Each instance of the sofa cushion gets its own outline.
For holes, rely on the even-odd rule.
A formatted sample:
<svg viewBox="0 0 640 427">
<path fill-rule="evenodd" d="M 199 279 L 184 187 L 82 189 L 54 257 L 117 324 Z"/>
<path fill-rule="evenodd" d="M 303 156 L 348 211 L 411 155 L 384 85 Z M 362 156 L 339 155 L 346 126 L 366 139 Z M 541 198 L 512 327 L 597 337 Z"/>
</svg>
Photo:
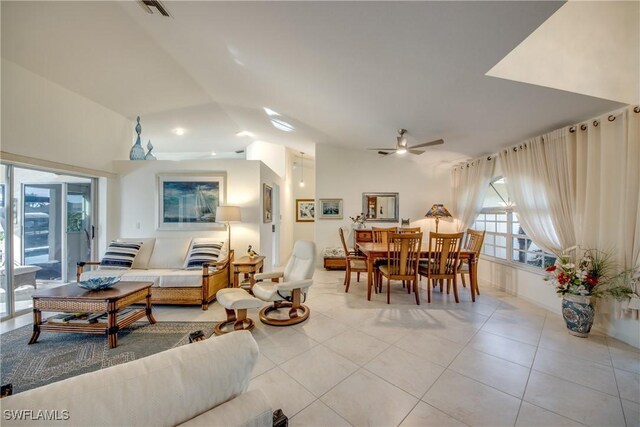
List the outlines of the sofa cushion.
<svg viewBox="0 0 640 427">
<path fill-rule="evenodd" d="M 143 270 L 133 269 L 126 272 L 121 276 L 121 280 L 131 281 L 136 282 L 152 282 L 154 288 L 159 286 L 161 276 L 168 270 L 166 269 L 149 269 Z"/>
<path fill-rule="evenodd" d="M 158 237 L 156 239 L 153 251 L 148 267 L 152 269 L 163 268 L 179 269 L 183 267 L 186 256 L 191 242 L 191 238 L 172 238 Z"/>
<path fill-rule="evenodd" d="M 106 251 L 100 263 L 101 268 L 106 269 L 130 269 L 142 245 L 140 242 L 122 242 L 112 241 Z"/>
<path fill-rule="evenodd" d="M 159 279 L 159 286 L 164 288 L 169 287 L 198 287 L 202 286 L 202 268 L 198 270 L 168 269 L 163 272 Z"/>
<path fill-rule="evenodd" d="M 154 247 L 155 242 L 156 238 L 118 238 L 117 241 L 120 242 L 138 242 L 142 244 L 137 256 L 135 258 L 132 267 L 134 269 L 147 269 Z"/>
<path fill-rule="evenodd" d="M 214 263 L 221 259 L 220 255 L 224 245 L 224 241 L 205 239 L 193 239 L 188 255 L 185 261 L 184 268 L 187 269 L 201 269 L 204 263 Z"/>
</svg>

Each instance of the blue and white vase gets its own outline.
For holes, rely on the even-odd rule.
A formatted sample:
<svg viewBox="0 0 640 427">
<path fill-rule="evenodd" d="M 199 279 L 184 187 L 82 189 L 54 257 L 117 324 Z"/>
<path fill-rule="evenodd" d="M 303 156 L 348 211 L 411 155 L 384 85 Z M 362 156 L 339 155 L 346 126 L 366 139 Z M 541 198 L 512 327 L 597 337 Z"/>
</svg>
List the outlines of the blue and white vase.
<svg viewBox="0 0 640 427">
<path fill-rule="evenodd" d="M 138 115 L 137 120 L 137 124 L 135 128 L 137 134 L 137 138 L 135 143 L 130 151 L 130 160 L 145 160 L 145 153 L 143 148 L 141 144 L 140 136 L 141 132 L 140 118 Z"/>
<path fill-rule="evenodd" d="M 564 294 L 562 302 L 562 312 L 569 334 L 579 337 L 587 338 L 590 331 L 594 320 L 595 311 L 590 297 L 570 294 Z"/>
</svg>

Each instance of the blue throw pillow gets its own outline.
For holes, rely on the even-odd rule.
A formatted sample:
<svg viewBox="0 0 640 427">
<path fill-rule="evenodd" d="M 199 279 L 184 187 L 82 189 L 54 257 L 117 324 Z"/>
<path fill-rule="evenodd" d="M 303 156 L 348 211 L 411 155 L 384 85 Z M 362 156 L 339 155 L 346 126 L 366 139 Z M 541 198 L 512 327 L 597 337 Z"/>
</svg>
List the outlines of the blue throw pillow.
<svg viewBox="0 0 640 427">
<path fill-rule="evenodd" d="M 100 264 L 102 269 L 131 269 L 133 262 L 139 251 L 143 243 L 121 242 L 112 241 L 109 246 Z"/>
</svg>

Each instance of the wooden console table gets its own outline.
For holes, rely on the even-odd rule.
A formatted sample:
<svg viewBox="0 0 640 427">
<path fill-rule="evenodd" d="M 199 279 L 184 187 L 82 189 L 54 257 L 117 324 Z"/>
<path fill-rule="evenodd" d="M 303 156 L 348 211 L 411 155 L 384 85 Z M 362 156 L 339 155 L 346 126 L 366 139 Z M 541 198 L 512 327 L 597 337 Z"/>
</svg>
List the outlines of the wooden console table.
<svg viewBox="0 0 640 427">
<path fill-rule="evenodd" d="M 152 282 L 130 282 L 122 281 L 108 289 L 96 291 L 85 290 L 74 283 L 44 290 L 38 290 L 32 295 L 34 316 L 33 331 L 29 344 L 35 344 L 41 331 L 78 333 L 107 334 L 110 348 L 115 348 L 117 344 L 117 332 L 121 329 L 146 316 L 151 324 L 156 323 L 152 313 L 151 296 L 151 290 Z M 96 313 L 107 312 L 107 322 L 83 323 L 55 323 L 42 320 L 41 311 Z M 147 300 L 145 308 L 134 309 L 122 318 L 118 319 L 118 311 L 135 303 Z"/>
</svg>

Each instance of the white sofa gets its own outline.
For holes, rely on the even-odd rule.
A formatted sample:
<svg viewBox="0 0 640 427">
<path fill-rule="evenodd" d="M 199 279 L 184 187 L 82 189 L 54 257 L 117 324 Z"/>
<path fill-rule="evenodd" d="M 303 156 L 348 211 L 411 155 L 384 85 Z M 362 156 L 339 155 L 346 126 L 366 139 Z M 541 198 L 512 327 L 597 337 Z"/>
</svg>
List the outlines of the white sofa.
<svg viewBox="0 0 640 427">
<path fill-rule="evenodd" d="M 140 250 L 135 258 L 131 269 L 125 270 L 103 269 L 99 268 L 99 262 L 78 262 L 77 281 L 86 280 L 93 277 L 116 276 L 128 281 L 148 281 L 153 282 L 152 291 L 152 304 L 162 304 L 201 305 L 203 310 L 207 310 L 208 306 L 214 299 L 217 291 L 229 286 L 230 272 L 230 264 L 233 260 L 233 251 L 228 251 L 226 241 L 217 262 L 197 270 L 185 270 L 185 263 L 192 241 L 201 242 L 221 242 L 221 239 L 209 239 L 177 237 L 160 237 L 156 238 L 118 238 L 119 242 L 137 242 L 142 243 Z M 86 267 L 95 267 L 87 271 Z"/>
<path fill-rule="evenodd" d="M 3 415 L 2 426 L 177 426 L 271 426 L 273 409 L 268 399 L 261 390 L 246 391 L 259 353 L 258 346 L 249 331 L 237 331 L 223 336 L 192 343 L 137 360 L 81 375 L 4 398 L 0 402 Z M 48 411 L 60 420 L 36 419 L 38 411 Z M 15 419 L 20 410 L 31 411 L 30 419 L 20 421 Z"/>
</svg>

